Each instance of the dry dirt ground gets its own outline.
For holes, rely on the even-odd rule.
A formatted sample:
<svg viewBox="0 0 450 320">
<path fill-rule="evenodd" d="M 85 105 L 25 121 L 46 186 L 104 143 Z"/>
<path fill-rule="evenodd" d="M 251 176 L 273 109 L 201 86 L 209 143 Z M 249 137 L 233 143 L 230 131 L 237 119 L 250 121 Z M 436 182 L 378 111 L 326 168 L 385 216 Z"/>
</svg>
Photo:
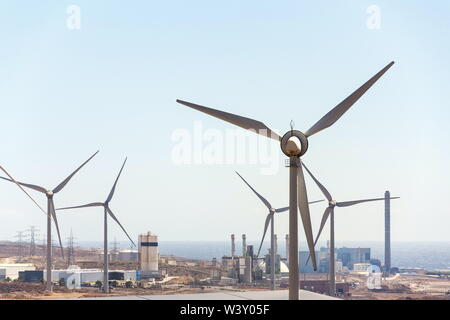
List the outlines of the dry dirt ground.
<svg viewBox="0 0 450 320">
<path fill-rule="evenodd" d="M 369 291 L 366 286 L 366 278 L 363 276 L 353 276 L 347 277 L 346 281 L 353 282 L 357 285 L 350 289 L 351 295 L 352 296 L 345 299 L 358 300 L 450 300 L 450 294 L 446 294 L 450 291 L 450 280 L 446 278 L 436 278 L 423 275 L 399 275 L 396 278 L 382 282 L 382 290 L 376 291 Z"/>
<path fill-rule="evenodd" d="M 45 284 L 13 282 L 0 282 L 0 300 L 32 300 L 51 299 L 74 298 L 97 297 L 106 296 L 96 288 L 76 290 L 70 290 L 63 287 L 54 286 L 53 292 L 45 292 Z M 135 295 L 170 294 L 210 292 L 216 292 L 219 290 L 212 288 L 203 288 L 176 287 L 168 289 L 150 289 L 136 288 L 132 289 L 118 288 L 114 289 L 108 296 L 114 295 L 118 295 L 122 296 L 127 295 Z"/>
</svg>

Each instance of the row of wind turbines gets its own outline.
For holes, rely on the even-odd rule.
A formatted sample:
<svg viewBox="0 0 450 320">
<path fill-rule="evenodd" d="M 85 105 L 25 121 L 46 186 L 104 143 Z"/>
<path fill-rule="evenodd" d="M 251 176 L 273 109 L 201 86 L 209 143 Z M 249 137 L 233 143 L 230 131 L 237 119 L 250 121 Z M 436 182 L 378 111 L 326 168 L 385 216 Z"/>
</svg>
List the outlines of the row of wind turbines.
<svg viewBox="0 0 450 320">
<path fill-rule="evenodd" d="M 256 120 L 200 105 L 182 100 L 176 100 L 181 104 L 219 119 L 279 142 L 282 151 L 289 159 L 289 238 L 289 300 L 299 300 L 298 237 L 298 224 L 297 207 L 298 207 L 307 242 L 310 255 L 314 269 L 317 270 L 315 251 L 315 245 L 320 234 L 318 234 L 315 242 L 310 217 L 309 204 L 303 170 L 304 165 L 301 158 L 307 151 L 310 137 L 331 126 L 339 119 L 394 65 L 392 61 L 325 115 L 304 133 L 294 129 L 291 120 L 291 130 L 280 136 L 261 121 Z M 368 199 L 344 202 L 338 202 L 334 201 L 328 191 L 314 178 L 327 199 L 329 204 L 323 216 L 320 231 L 330 215 L 331 217 L 331 236 L 334 243 L 334 206 L 348 206 L 369 201 L 377 201 L 382 199 Z M 255 191 L 251 186 L 247 184 L 269 209 L 269 216 L 266 220 L 263 238 L 270 220 L 273 228 L 273 218 L 277 210 L 272 207 L 269 202 Z M 273 253 L 273 231 L 272 233 L 272 255 Z M 332 276 L 334 283 L 334 267 Z M 272 284 L 274 278 L 272 270 Z M 331 257 L 330 261 L 335 260 Z M 334 250 L 332 242 L 331 246 Z"/>
<path fill-rule="evenodd" d="M 390 200 L 400 198 L 398 197 L 364 199 L 338 202 L 334 200 L 329 192 L 314 176 L 303 162 L 303 166 L 322 192 L 327 200 L 328 201 L 328 205 L 323 214 L 319 230 L 314 242 L 314 246 L 316 246 L 326 222 L 330 217 L 330 235 L 329 282 L 329 292 L 330 296 L 336 296 L 336 288 L 335 281 L 336 277 L 335 270 L 335 246 L 334 211 L 334 207 L 346 207 L 367 202 Z M 287 211 L 290 207 L 285 207 L 277 209 L 273 208 L 270 202 L 259 193 L 237 172 L 237 174 L 244 182 L 256 195 L 270 211 L 266 217 L 262 237 L 256 257 L 258 259 L 269 225 L 271 226 L 270 240 L 270 252 L 271 256 L 270 273 L 270 284 L 271 290 L 275 289 L 275 262 L 275 237 L 274 226 L 275 214 Z M 325 200 L 315 200 L 308 203 L 312 204 L 324 201 Z M 309 263 L 310 256 L 305 264 Z"/>
<path fill-rule="evenodd" d="M 62 257 L 64 258 L 64 254 L 56 211 L 61 210 L 75 209 L 91 207 L 103 207 L 104 211 L 104 271 L 103 292 L 109 293 L 108 274 L 108 215 L 119 225 L 134 246 L 135 244 L 125 229 L 112 211 L 109 205 L 114 195 L 118 181 L 127 160 L 124 161 L 118 175 L 108 196 L 104 202 L 96 202 L 83 205 L 55 209 L 54 199 L 54 195 L 60 192 L 79 171 L 93 158 L 97 155 L 99 151 L 97 151 L 57 186 L 53 189 L 48 189 L 38 185 L 20 182 L 13 178 L 9 172 L 4 167 L 0 166 L 0 170 L 4 172 L 8 178 L 0 176 L 1 179 L 11 182 L 17 185 L 47 217 L 47 224 L 46 277 L 46 289 L 52 292 L 52 221 L 54 222 L 61 250 Z M 24 187 L 41 193 L 45 195 L 47 199 L 47 213 L 24 188 Z"/>
</svg>

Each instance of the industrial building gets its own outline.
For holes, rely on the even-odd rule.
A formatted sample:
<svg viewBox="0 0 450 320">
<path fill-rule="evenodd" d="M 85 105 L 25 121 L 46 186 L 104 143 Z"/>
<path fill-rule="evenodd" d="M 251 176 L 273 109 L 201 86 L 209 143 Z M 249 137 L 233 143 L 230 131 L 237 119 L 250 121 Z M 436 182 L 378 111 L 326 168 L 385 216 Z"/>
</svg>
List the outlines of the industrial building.
<svg viewBox="0 0 450 320">
<path fill-rule="evenodd" d="M 300 251 L 299 254 L 299 269 L 300 273 L 316 273 L 319 271 L 314 271 L 311 258 L 308 262 L 308 259 L 310 254 L 309 251 Z M 316 251 L 315 253 L 318 258 L 319 256 L 319 252 Z"/>
<path fill-rule="evenodd" d="M 336 249 L 337 256 L 337 260 L 341 261 L 343 266 L 349 269 L 353 269 L 353 265 L 359 263 L 370 263 L 371 257 L 371 248 L 348 248 L 344 247 Z"/>
<path fill-rule="evenodd" d="M 19 274 L 19 281 L 26 282 L 32 282 L 36 283 L 43 282 L 44 280 L 43 271 L 41 270 L 37 270 L 31 271 L 33 270 L 29 270 L 25 271 L 20 271 Z"/>
<path fill-rule="evenodd" d="M 329 292 L 329 280 L 301 280 L 300 283 L 300 289 L 322 294 L 328 294 Z M 344 282 L 336 282 L 336 293 L 339 295 L 349 295 L 350 293 L 350 283 Z"/>
<path fill-rule="evenodd" d="M 117 253 L 117 261 L 138 261 L 139 257 L 139 252 L 135 250 L 122 250 Z"/>
<path fill-rule="evenodd" d="M 32 264 L 20 263 L 16 263 L 18 264 L 0 264 L 0 277 L 4 277 L 4 279 L 8 278 L 12 280 L 15 280 L 19 278 L 19 272 L 23 271 L 32 270 L 36 270 L 36 267 Z"/>
<path fill-rule="evenodd" d="M 52 280 L 60 282 L 63 281 L 68 289 L 79 289 L 84 285 L 94 283 L 98 281 L 103 282 L 103 269 L 82 269 L 77 266 L 71 266 L 67 269 L 59 270 L 52 270 Z M 137 281 L 137 272 L 134 270 L 110 270 L 108 273 L 108 277 L 110 281 L 116 280 L 131 281 Z M 43 280 L 46 281 L 46 273 L 44 269 Z"/>
<path fill-rule="evenodd" d="M 353 271 L 357 272 L 361 272 L 365 273 L 371 266 L 371 264 L 369 263 L 355 263 L 353 266 Z"/>
<path fill-rule="evenodd" d="M 266 274 L 270 274 L 271 272 L 271 267 L 272 263 L 271 258 L 271 253 L 269 248 L 269 252 L 265 257 L 265 272 Z M 281 269 L 280 268 L 281 263 L 281 259 L 280 255 L 276 254 L 275 257 L 275 274 L 279 274 Z"/>
</svg>

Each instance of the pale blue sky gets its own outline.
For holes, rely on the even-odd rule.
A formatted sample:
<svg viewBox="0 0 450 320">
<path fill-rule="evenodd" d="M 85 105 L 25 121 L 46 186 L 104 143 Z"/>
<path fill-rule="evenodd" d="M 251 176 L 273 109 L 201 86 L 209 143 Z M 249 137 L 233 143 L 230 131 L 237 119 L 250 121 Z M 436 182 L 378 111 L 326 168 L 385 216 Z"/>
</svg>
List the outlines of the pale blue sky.
<svg viewBox="0 0 450 320">
<path fill-rule="evenodd" d="M 127 1 L 23 1 L 18 0 L 0 3 L 0 103 L 2 114 L 0 161 L 17 179 L 53 188 L 93 152 L 100 148 L 100 154 L 55 198 L 57 206 L 73 205 L 105 199 L 125 155 L 129 160 L 111 207 L 134 237 L 150 229 L 166 240 L 225 240 L 231 234 L 247 233 L 250 239 L 260 238 L 266 212 L 264 207 L 233 172 L 237 170 L 276 206 L 287 206 L 288 174 L 284 166 L 274 175 L 261 175 L 259 165 L 174 165 L 170 156 L 174 145 L 170 135 L 177 129 L 193 130 L 195 121 L 200 121 L 205 129 L 231 129 L 230 125 L 174 103 L 179 98 L 261 120 L 283 134 L 293 118 L 298 129 L 305 130 L 355 89 L 392 60 L 397 62 L 374 87 L 334 126 L 310 138 L 310 148 L 303 160 L 339 201 L 382 196 L 386 189 L 403 198 L 392 204 L 392 238 L 397 241 L 418 240 L 450 240 L 448 198 L 450 191 L 449 148 L 450 90 L 450 3 L 446 1 L 360 1 Z M 336 240 L 383 240 L 383 203 L 336 210 Z M 33 224 L 44 230 L 45 219 L 17 189 L 5 182 L 0 184 L 1 206 L 0 239 L 12 238 L 15 232 Z M 91 209 L 59 215 L 63 237 L 67 237 L 71 227 L 79 240 L 102 240 L 102 210 Z M 81 30 L 69 30 L 66 26 L 68 5 L 78 5 L 81 10 Z M 381 10 L 381 30 L 367 29 L 367 8 L 376 4 Z M 276 231 L 281 239 L 288 230 L 287 214 L 277 220 Z M 316 231 L 325 205 L 320 203 L 311 209 Z M 310 198 L 321 198 L 317 188 L 308 180 Z M 117 227 L 113 225 L 110 237 L 125 238 Z M 44 204 L 44 197 L 37 193 L 36 198 Z"/>
</svg>

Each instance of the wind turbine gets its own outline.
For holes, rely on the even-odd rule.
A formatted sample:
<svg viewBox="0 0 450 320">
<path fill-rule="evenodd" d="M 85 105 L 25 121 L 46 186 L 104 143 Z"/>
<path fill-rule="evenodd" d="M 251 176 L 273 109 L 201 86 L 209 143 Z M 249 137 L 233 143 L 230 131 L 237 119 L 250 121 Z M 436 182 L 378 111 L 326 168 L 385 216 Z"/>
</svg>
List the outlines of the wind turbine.
<svg viewBox="0 0 450 320">
<path fill-rule="evenodd" d="M 69 207 L 61 208 L 56 209 L 59 210 L 63 210 L 83 208 L 90 207 L 104 207 L 104 272 L 103 290 L 106 294 L 109 292 L 108 269 L 108 247 L 107 224 L 107 219 L 108 215 L 119 225 L 131 242 L 136 246 L 134 242 L 128 234 L 125 229 L 114 214 L 110 208 L 109 204 L 112 199 L 120 176 L 127 160 L 126 158 L 113 185 L 113 186 L 107 198 L 104 202 L 98 202 L 90 203 L 85 205 Z"/>
<path fill-rule="evenodd" d="M 308 138 L 326 128 L 330 127 L 395 63 L 391 62 L 359 88 L 330 111 L 308 130 L 304 133 L 292 128 L 282 137 L 275 133 L 263 123 L 259 121 L 188 102 L 181 100 L 177 100 L 177 102 L 184 105 L 235 125 L 273 139 L 279 141 L 283 153 L 289 157 L 290 177 L 289 197 L 290 201 L 289 212 L 290 210 L 289 227 L 290 243 L 289 254 L 290 258 L 289 289 L 289 300 L 298 300 L 299 296 L 298 242 L 298 232 L 297 205 L 298 205 L 314 269 L 317 270 L 314 248 L 314 242 L 310 217 L 307 194 L 301 162 L 301 158 L 306 152 L 308 148 Z"/>
<path fill-rule="evenodd" d="M 257 254 L 256 259 L 258 259 L 267 230 L 270 222 L 271 226 L 271 250 L 270 248 L 271 256 L 271 290 L 275 290 L 275 246 L 274 223 L 274 214 L 284 212 L 290 209 L 289 207 L 285 207 L 277 209 L 273 208 L 273 206 L 248 183 L 236 170 L 236 173 L 244 182 L 257 196 L 265 205 L 268 208 L 269 212 L 266 218 L 265 223 L 264 230 L 262 238 Z M 319 200 L 308 203 L 311 204 L 323 201 L 324 200 Z"/>
<path fill-rule="evenodd" d="M 398 199 L 399 197 L 363 199 L 350 201 L 338 202 L 334 200 L 328 190 L 317 180 L 303 162 L 303 166 L 325 196 L 329 203 L 322 217 L 321 224 L 314 245 L 316 245 L 326 221 L 330 216 L 330 257 L 329 261 L 330 265 L 329 269 L 330 287 L 330 296 L 335 296 L 336 292 L 335 281 L 335 248 L 334 241 L 335 243 L 334 220 L 334 207 L 346 207 L 351 206 L 362 203 L 375 201 L 379 201 L 387 199 Z M 310 260 L 308 259 L 306 263 Z"/>
<path fill-rule="evenodd" d="M 99 151 L 97 151 L 87 160 L 64 180 L 55 188 L 53 190 L 49 189 L 36 185 L 19 182 L 11 178 L 7 178 L 1 177 L 0 178 L 17 184 L 24 187 L 40 192 L 46 195 L 47 199 L 47 265 L 46 269 L 47 275 L 47 290 L 52 291 L 52 277 L 51 273 L 52 267 L 52 251 L 51 224 L 52 218 L 56 228 L 61 250 L 64 259 L 64 255 L 62 243 L 54 204 L 54 195 L 61 191 L 78 171 L 92 159 Z M 25 190 L 21 188 L 23 191 Z"/>
</svg>

